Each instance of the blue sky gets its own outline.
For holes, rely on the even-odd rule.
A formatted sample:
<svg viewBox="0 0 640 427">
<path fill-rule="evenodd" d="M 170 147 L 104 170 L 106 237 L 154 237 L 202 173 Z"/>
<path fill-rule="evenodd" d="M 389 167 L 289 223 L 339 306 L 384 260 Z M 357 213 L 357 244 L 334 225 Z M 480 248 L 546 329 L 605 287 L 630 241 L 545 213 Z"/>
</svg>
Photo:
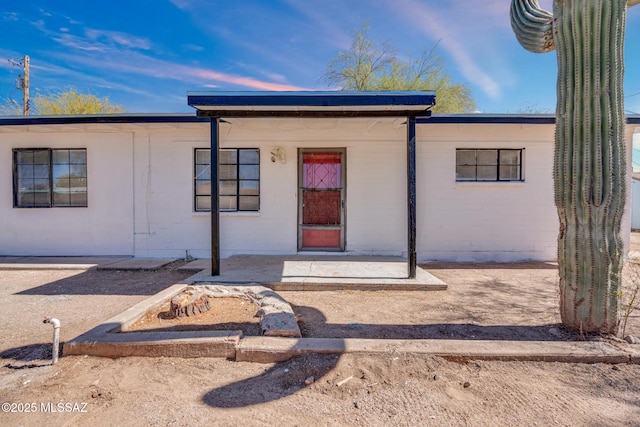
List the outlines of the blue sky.
<svg viewBox="0 0 640 427">
<path fill-rule="evenodd" d="M 14 88 L 19 69 L 12 68 L 8 60 L 31 55 L 31 91 L 61 89 L 71 86 L 111 99 L 131 112 L 192 112 L 186 103 L 186 91 L 203 90 L 331 90 L 321 79 L 329 61 L 340 51 L 349 49 L 353 33 L 367 20 L 372 38 L 389 41 L 405 56 L 416 56 L 439 41 L 439 52 L 454 80 L 466 84 L 471 90 L 481 113 L 513 113 L 529 109 L 553 112 L 555 105 L 556 53 L 535 54 L 525 51 L 516 41 L 509 24 L 509 0 L 232 0 L 121 0 L 82 2 L 76 0 L 38 1 L 0 1 L 3 7 L 0 13 L 0 98 L 22 99 L 22 92 Z M 627 24 L 625 107 L 629 112 L 640 112 L 640 7 L 629 8 Z M 540 0 L 544 8 L 551 10 L 553 0 Z"/>
</svg>

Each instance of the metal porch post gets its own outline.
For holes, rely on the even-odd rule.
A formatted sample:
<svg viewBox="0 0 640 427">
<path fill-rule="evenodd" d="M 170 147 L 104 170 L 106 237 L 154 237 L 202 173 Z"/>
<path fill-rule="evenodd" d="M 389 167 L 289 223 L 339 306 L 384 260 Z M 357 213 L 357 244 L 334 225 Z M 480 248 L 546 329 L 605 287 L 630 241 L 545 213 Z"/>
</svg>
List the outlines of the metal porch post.
<svg viewBox="0 0 640 427">
<path fill-rule="evenodd" d="M 219 202 L 218 166 L 219 144 L 219 117 L 212 117 L 210 124 L 210 164 L 211 174 L 210 178 L 211 192 L 211 265 L 212 275 L 216 276 L 220 275 L 220 232 L 219 221 L 220 217 Z"/>
<path fill-rule="evenodd" d="M 416 276 L 416 264 L 417 260 L 416 249 L 416 145 L 415 136 L 416 118 L 410 115 L 407 119 L 407 175 L 408 229 L 408 278 L 413 280 Z"/>
</svg>

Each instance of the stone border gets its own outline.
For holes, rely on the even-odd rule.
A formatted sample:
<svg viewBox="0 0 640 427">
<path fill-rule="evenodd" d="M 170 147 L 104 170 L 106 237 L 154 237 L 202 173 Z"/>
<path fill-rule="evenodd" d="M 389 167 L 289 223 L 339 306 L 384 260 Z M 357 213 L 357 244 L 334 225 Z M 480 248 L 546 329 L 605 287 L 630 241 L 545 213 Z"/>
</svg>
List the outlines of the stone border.
<svg viewBox="0 0 640 427">
<path fill-rule="evenodd" d="M 296 356 L 311 353 L 333 354 L 354 353 L 401 353 L 426 354 L 456 360 L 530 361 L 545 362 L 588 363 L 605 363 L 612 364 L 625 363 L 640 364 L 639 353 L 629 347 L 621 348 L 607 342 L 591 341 L 554 342 L 544 341 L 519 341 L 420 339 L 404 340 L 399 339 L 307 338 L 299 339 L 260 337 L 245 337 L 239 343 L 235 360 L 262 363 L 282 362 Z"/>
<path fill-rule="evenodd" d="M 199 284 L 183 288 L 183 292 L 197 290 L 212 298 L 231 297 L 246 299 L 255 304 L 259 307 L 258 315 L 261 317 L 260 323 L 263 336 L 288 337 L 301 338 L 301 333 L 296 320 L 295 315 L 290 305 L 280 295 L 268 288 L 258 285 L 245 285 L 239 286 L 204 284 Z"/>
<path fill-rule="evenodd" d="M 299 338 L 301 334 L 290 305 L 276 293 L 267 288 L 259 286 L 193 285 L 183 283 L 172 286 L 142 301 L 94 328 L 64 344 L 62 352 L 66 355 L 88 355 L 108 357 L 143 356 L 206 357 L 223 357 L 235 359 L 237 348 L 242 337 L 242 331 L 150 331 L 126 332 L 129 328 L 150 310 L 158 307 L 178 294 L 188 290 L 198 289 L 215 298 L 228 297 L 244 298 L 259 306 L 260 323 L 263 334 L 270 337 L 279 336 Z"/>
</svg>

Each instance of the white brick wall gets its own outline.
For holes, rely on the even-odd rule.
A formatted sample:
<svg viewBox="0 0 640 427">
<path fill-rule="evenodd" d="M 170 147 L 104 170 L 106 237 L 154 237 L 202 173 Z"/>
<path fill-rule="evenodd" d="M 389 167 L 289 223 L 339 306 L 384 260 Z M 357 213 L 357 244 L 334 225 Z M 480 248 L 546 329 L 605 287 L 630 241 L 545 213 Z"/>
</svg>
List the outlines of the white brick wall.
<svg viewBox="0 0 640 427">
<path fill-rule="evenodd" d="M 133 255 L 133 199 L 132 134 L 128 132 L 109 134 L 52 126 L 29 132 L 24 126 L 11 133 L 0 133 L 0 255 Z M 87 148 L 88 208 L 13 208 L 12 148 Z"/>
<path fill-rule="evenodd" d="M 553 125 L 493 125 L 487 124 L 465 125 L 420 124 L 417 129 L 418 151 L 418 257 L 422 260 L 442 260 L 471 261 L 550 260 L 556 257 L 556 240 L 558 225 L 553 199 L 552 167 L 553 157 Z M 524 182 L 455 182 L 455 157 L 457 148 L 523 148 L 523 170 Z"/>
<path fill-rule="evenodd" d="M 0 255 L 133 255 L 141 257 L 210 257 L 210 214 L 193 212 L 193 148 L 209 148 L 209 125 L 205 123 L 184 124 L 140 124 L 16 127 L 0 132 Z M 481 261 L 552 260 L 556 258 L 557 219 L 552 191 L 553 125 L 417 124 L 417 247 L 419 260 Z M 221 213 L 221 248 L 223 257 L 235 254 L 293 254 L 297 252 L 298 178 L 297 148 L 346 148 L 347 170 L 346 238 L 348 254 L 406 255 L 407 239 L 406 186 L 406 128 L 399 119 L 234 119 L 220 125 L 221 147 L 251 147 L 261 149 L 261 204 L 259 213 Z M 14 209 L 12 205 L 12 147 L 88 148 L 89 208 Z M 524 148 L 524 183 L 460 183 L 455 181 L 455 148 Z M 278 145 L 286 150 L 287 163 L 270 162 L 270 150 Z M 626 214 L 623 230 L 628 230 L 630 216 Z"/>
</svg>

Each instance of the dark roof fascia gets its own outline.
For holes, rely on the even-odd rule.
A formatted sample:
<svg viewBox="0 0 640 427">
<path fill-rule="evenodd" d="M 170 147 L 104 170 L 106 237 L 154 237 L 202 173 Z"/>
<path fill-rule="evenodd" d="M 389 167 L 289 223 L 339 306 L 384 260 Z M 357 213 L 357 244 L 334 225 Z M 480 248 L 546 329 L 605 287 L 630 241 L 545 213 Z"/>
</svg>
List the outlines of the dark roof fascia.
<svg viewBox="0 0 640 427">
<path fill-rule="evenodd" d="M 473 114 L 445 115 L 435 114 L 428 118 L 417 118 L 416 123 L 419 124 L 555 124 L 555 115 L 546 114 L 536 115 L 511 115 L 505 114 L 501 115 L 485 114 Z M 627 124 L 636 125 L 640 125 L 640 115 L 627 115 Z"/>
<path fill-rule="evenodd" d="M 371 111 L 338 111 L 334 110 L 328 111 L 312 111 L 308 110 L 298 111 L 287 111 L 235 110 L 197 110 L 198 117 L 207 118 L 225 118 L 229 119 L 238 118 L 337 118 L 356 118 L 379 117 L 430 117 L 431 111 L 399 110 L 393 110 L 383 111 L 379 110 Z"/>
<path fill-rule="evenodd" d="M 359 106 L 424 105 L 435 105 L 435 91 L 419 91 L 357 92 L 335 91 L 307 91 L 285 92 L 228 92 L 187 92 L 188 105 L 213 106 L 231 106 L 238 107 L 247 106 L 300 107 L 335 107 L 346 106 L 355 107 Z"/>
<path fill-rule="evenodd" d="M 434 91 L 374 92 L 315 91 L 278 92 L 267 91 L 239 92 L 187 92 L 187 103 L 198 110 L 198 116 L 209 117 L 346 117 L 429 116 L 429 109 L 435 104 L 436 96 Z"/>
<path fill-rule="evenodd" d="M 419 124 L 555 124 L 555 115 L 510 115 L 476 114 L 461 114 L 443 115 L 435 114 L 429 118 L 417 118 L 416 123 Z"/>
<path fill-rule="evenodd" d="M 199 117 L 192 114 L 132 114 L 128 115 L 88 115 L 66 116 L 20 116 L 0 117 L 0 126 L 33 125 L 54 125 L 77 124 L 125 124 L 148 123 L 190 123 L 209 122 L 208 118 Z"/>
</svg>

